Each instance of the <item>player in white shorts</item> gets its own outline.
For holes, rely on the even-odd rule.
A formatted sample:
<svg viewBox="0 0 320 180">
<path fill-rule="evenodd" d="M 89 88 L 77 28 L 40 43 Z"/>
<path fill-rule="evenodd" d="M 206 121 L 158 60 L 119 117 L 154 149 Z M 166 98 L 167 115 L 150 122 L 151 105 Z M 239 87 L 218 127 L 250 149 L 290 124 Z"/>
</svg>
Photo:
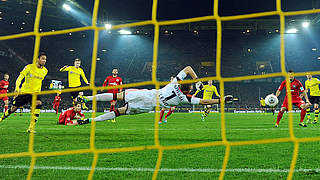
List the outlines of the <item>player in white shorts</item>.
<svg viewBox="0 0 320 180">
<path fill-rule="evenodd" d="M 162 88 L 158 90 L 154 89 L 150 90 L 144 89 L 129 89 L 124 92 L 118 93 L 108 93 L 98 94 L 94 96 L 89 96 L 84 99 L 92 101 L 94 97 L 98 101 L 125 100 L 125 104 L 123 107 L 113 110 L 115 111 L 108 112 L 95 118 L 90 118 L 85 120 L 80 124 L 86 124 L 92 121 L 102 121 L 109 120 L 121 115 L 129 115 L 149 112 L 156 107 L 156 100 L 158 95 L 159 98 L 160 107 L 164 107 L 168 108 L 179 105 L 184 104 L 200 104 L 204 105 L 211 104 L 219 104 L 221 99 L 202 99 L 194 97 L 188 94 L 192 91 L 192 84 L 180 84 L 181 81 L 185 79 L 188 74 L 194 79 L 198 78 L 196 74 L 193 69 L 189 66 L 188 66 L 181 71 L 169 84 Z M 227 103 L 232 102 L 233 98 L 232 96 L 225 96 L 225 102 Z"/>
</svg>

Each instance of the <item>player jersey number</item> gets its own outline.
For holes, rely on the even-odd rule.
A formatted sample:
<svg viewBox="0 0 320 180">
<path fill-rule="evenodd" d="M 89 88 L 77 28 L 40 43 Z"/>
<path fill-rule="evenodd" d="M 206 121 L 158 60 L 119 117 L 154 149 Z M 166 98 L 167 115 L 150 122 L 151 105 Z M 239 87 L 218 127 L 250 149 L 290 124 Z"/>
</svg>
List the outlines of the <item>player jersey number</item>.
<svg viewBox="0 0 320 180">
<path fill-rule="evenodd" d="M 164 101 L 167 101 L 177 96 L 177 94 L 173 91 L 172 90 L 172 94 L 169 96 L 165 98 L 164 97 Z"/>
<path fill-rule="evenodd" d="M 167 106 L 169 104 L 166 102 L 173 98 L 177 96 L 177 95 L 173 90 L 171 95 L 170 93 L 170 95 L 166 97 L 160 96 L 160 100 L 164 103 L 163 104 Z"/>
</svg>

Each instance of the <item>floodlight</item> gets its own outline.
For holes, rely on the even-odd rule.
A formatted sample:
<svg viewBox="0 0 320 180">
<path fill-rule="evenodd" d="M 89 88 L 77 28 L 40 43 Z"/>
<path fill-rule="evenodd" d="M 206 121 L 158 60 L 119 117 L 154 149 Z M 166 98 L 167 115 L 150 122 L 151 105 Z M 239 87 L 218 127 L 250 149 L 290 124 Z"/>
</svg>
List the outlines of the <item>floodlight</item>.
<svg viewBox="0 0 320 180">
<path fill-rule="evenodd" d="M 121 34 L 128 35 L 132 34 L 130 31 L 126 30 L 119 30 L 118 32 Z"/>
<path fill-rule="evenodd" d="M 289 29 L 285 32 L 290 33 L 297 33 L 298 30 L 296 28 L 292 28 L 290 29 Z"/>
<path fill-rule="evenodd" d="M 62 7 L 66 10 L 69 11 L 71 10 L 71 8 L 68 4 L 64 3 Z"/>
<path fill-rule="evenodd" d="M 108 30 L 112 28 L 112 25 L 110 24 L 105 24 L 105 29 Z"/>
<path fill-rule="evenodd" d="M 310 24 L 310 22 L 306 22 L 308 21 L 304 22 L 303 21 L 302 25 L 304 28 L 308 28 Z"/>
</svg>

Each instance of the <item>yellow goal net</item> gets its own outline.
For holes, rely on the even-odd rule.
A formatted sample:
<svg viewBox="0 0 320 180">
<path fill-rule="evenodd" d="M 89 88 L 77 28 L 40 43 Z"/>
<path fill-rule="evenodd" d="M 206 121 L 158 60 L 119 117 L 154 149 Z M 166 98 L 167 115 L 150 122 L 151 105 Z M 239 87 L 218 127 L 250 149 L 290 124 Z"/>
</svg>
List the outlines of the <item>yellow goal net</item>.
<svg viewBox="0 0 320 180">
<path fill-rule="evenodd" d="M 163 82 L 157 81 L 157 64 L 159 37 L 160 27 L 176 24 L 189 23 L 202 21 L 215 20 L 217 27 L 216 56 L 216 76 L 198 79 L 202 81 L 215 80 L 220 81 L 220 95 L 224 98 L 224 85 L 226 82 L 277 77 L 281 76 L 286 78 L 287 82 L 286 87 L 290 89 L 288 74 L 285 68 L 285 45 L 284 41 L 285 25 L 285 20 L 286 16 L 301 15 L 306 14 L 319 13 L 320 9 L 307 10 L 284 12 L 281 7 L 281 0 L 276 0 L 276 10 L 274 11 L 232 16 L 219 16 L 218 9 L 218 0 L 214 0 L 214 6 L 212 14 L 208 16 L 176 20 L 160 21 L 157 20 L 157 10 L 158 0 L 153 0 L 152 9 L 152 16 L 150 20 L 126 24 L 114 25 L 112 29 L 118 29 L 128 27 L 154 25 L 153 59 L 152 68 L 152 80 L 136 83 L 132 83 L 119 86 L 123 88 L 147 85 L 154 85 L 157 89 L 168 82 Z M 280 53 L 281 61 L 281 72 L 267 74 L 225 78 L 221 74 L 222 22 L 231 21 L 249 18 L 255 18 L 276 15 L 280 17 L 280 25 L 281 49 Z M 158 122 L 159 114 L 155 112 L 154 127 L 154 145 L 119 148 L 97 149 L 95 146 L 95 122 L 92 122 L 90 138 L 90 147 L 86 149 L 38 153 L 34 151 L 34 134 L 30 133 L 28 151 L 18 153 L 0 154 L 0 158 L 27 157 L 31 157 L 31 161 L 27 179 L 31 179 L 33 173 L 37 158 L 41 157 L 91 153 L 93 154 L 93 159 L 88 178 L 90 180 L 93 178 L 98 159 L 99 154 L 149 150 L 158 150 L 158 155 L 157 162 L 155 166 L 152 179 L 157 179 L 164 151 L 207 147 L 216 146 L 225 146 L 225 154 L 220 173 L 219 179 L 223 179 L 226 171 L 230 155 L 230 147 L 235 146 L 275 143 L 281 143 L 290 142 L 294 144 L 294 148 L 290 168 L 287 179 L 292 179 L 296 163 L 299 150 L 299 144 L 303 142 L 320 141 L 320 137 L 301 138 L 297 138 L 294 133 L 293 128 L 292 113 L 289 113 L 289 128 L 290 136 L 287 138 L 281 138 L 258 140 L 231 142 L 227 140 L 226 131 L 224 105 L 224 102 L 221 103 L 221 136 L 223 140 L 203 143 L 165 146 L 159 144 L 159 127 Z M 99 32 L 105 30 L 105 27 L 96 27 L 99 4 L 99 0 L 94 0 L 94 6 L 91 26 L 47 32 L 39 32 L 39 26 L 43 4 L 43 0 L 38 0 L 36 15 L 33 32 L 22 33 L 4 36 L 0 36 L 0 40 L 6 40 L 31 36 L 35 36 L 35 44 L 33 58 L 33 63 L 35 63 L 39 53 L 40 41 L 42 37 L 90 30 L 94 32 L 94 45 L 92 51 L 92 64 L 91 69 L 90 82 L 95 81 L 95 76 L 98 44 Z M 89 85 L 91 86 L 63 90 L 62 92 L 67 92 L 83 90 L 92 90 L 94 96 L 99 90 L 106 89 L 102 87 L 97 87 L 92 83 Z M 32 111 L 35 110 L 36 95 L 53 94 L 56 92 L 48 90 L 33 94 L 32 105 Z M 289 110 L 292 110 L 291 94 L 288 90 L 289 102 Z M 97 110 L 97 104 L 95 100 L 93 102 L 93 110 Z M 320 71 L 308 72 L 313 75 L 320 74 Z M 296 76 L 304 76 L 307 72 L 302 73 L 296 73 Z M 159 100 L 157 104 L 156 112 L 159 112 Z M 188 80 L 183 83 L 195 82 L 195 80 Z M 92 116 L 96 116 L 95 111 L 93 111 Z M 13 93 L 9 93 L 8 96 L 13 96 Z"/>
</svg>

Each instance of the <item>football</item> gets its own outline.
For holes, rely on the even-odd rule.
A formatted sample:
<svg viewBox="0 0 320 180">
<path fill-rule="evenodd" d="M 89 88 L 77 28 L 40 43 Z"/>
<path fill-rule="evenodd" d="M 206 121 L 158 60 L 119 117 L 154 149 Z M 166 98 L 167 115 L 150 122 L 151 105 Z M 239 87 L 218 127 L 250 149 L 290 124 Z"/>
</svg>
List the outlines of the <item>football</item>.
<svg viewBox="0 0 320 180">
<path fill-rule="evenodd" d="M 273 94 L 271 94 L 265 97 L 265 101 L 266 105 L 270 106 L 271 107 L 275 107 L 278 103 L 279 102 L 277 97 Z"/>
</svg>

